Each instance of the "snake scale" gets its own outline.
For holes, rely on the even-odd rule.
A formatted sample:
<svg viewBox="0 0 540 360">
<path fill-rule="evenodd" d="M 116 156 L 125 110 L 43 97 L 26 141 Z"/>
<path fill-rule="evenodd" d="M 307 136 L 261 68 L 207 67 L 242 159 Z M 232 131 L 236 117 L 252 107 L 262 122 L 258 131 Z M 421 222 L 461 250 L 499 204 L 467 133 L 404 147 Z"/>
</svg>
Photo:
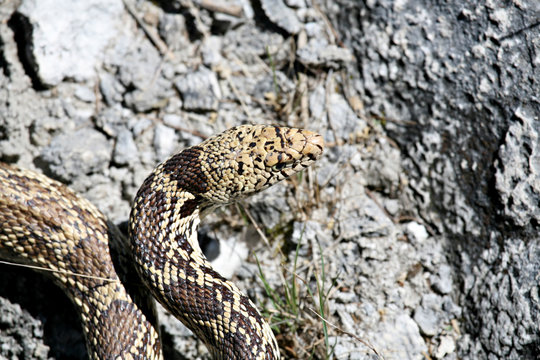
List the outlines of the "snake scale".
<svg viewBox="0 0 540 360">
<path fill-rule="evenodd" d="M 197 230 L 200 219 L 212 209 L 258 192 L 309 166 L 322 155 L 323 137 L 307 130 L 263 125 L 242 125 L 228 130 L 174 155 L 156 167 L 140 188 L 133 202 L 129 223 L 129 239 L 125 239 L 95 206 L 58 182 L 35 172 L 0 163 L 0 258 L 49 269 L 53 277 L 74 303 L 80 315 L 89 355 L 92 359 L 162 359 L 161 344 L 152 300 L 147 296 L 148 292 L 202 339 L 215 359 L 280 359 L 280 353 L 273 333 L 252 302 L 232 283 L 214 271 L 198 245 Z"/>
</svg>

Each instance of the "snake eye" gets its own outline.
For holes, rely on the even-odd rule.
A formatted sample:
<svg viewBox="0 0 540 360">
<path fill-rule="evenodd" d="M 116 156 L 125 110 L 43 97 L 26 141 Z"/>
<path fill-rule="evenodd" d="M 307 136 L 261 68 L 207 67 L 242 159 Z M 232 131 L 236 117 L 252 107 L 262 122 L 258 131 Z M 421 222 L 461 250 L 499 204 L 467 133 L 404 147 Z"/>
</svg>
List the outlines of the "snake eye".
<svg viewBox="0 0 540 360">
<path fill-rule="evenodd" d="M 275 170 L 279 171 L 281 170 L 285 167 L 285 163 L 279 163 L 277 164 L 272 167 L 274 171 Z"/>
<path fill-rule="evenodd" d="M 291 168 L 294 166 L 294 162 L 281 162 L 272 166 L 272 170 L 276 171 L 280 171 L 286 168 Z"/>
</svg>

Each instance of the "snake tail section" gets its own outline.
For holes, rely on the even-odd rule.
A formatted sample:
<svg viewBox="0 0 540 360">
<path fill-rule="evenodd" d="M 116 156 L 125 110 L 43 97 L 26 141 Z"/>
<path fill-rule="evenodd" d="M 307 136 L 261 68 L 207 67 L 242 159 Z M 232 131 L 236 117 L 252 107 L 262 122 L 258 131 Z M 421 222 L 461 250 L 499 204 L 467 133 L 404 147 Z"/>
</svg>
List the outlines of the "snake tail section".
<svg viewBox="0 0 540 360">
<path fill-rule="evenodd" d="M 81 319 L 89 356 L 94 359 L 162 359 L 160 339 L 155 326 L 155 314 L 151 303 L 145 299 L 137 286 L 129 290 L 123 286 L 111 257 L 112 246 L 122 241 L 117 233 L 93 205 L 60 183 L 40 174 L 0 163 L 0 257 L 17 263 L 35 266 L 49 270 L 43 272 L 52 276 L 76 306 Z"/>
<path fill-rule="evenodd" d="M 298 129 L 259 125 L 243 125 L 226 131 L 173 156 L 157 167 L 144 182 L 135 198 L 130 217 L 130 242 L 138 272 L 155 297 L 198 336 L 203 340 L 215 359 L 252 359 L 267 360 L 280 358 L 277 342 L 269 326 L 249 299 L 232 283 L 214 271 L 200 249 L 197 239 L 197 230 L 201 216 L 213 207 L 230 203 L 260 191 L 309 166 L 322 155 L 323 141 L 321 136 L 312 132 Z"/>
</svg>

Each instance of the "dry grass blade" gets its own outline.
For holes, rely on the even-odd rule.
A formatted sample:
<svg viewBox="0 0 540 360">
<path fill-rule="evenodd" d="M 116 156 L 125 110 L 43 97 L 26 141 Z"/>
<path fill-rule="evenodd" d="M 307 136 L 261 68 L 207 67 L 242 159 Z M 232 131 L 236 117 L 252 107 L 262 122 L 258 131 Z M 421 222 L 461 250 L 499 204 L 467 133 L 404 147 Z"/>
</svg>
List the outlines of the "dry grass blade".
<svg viewBox="0 0 540 360">
<path fill-rule="evenodd" d="M 328 325 L 338 331 L 351 337 L 360 342 L 366 346 L 370 349 L 378 356 L 383 360 L 384 360 L 384 358 L 375 348 L 375 347 L 368 342 L 362 339 L 356 335 L 346 331 L 333 324 L 321 316 L 313 309 L 309 307 L 307 308 L 312 312 L 319 318 Z"/>
<path fill-rule="evenodd" d="M 83 274 L 76 273 L 64 270 L 47 268 L 39 266 L 24 264 L 15 263 L 6 261 L 0 260 L 0 264 L 2 264 L 19 267 L 27 268 L 35 270 L 56 273 L 65 275 L 78 277 L 91 279 L 104 281 L 109 282 L 119 282 L 119 280 Z"/>
</svg>

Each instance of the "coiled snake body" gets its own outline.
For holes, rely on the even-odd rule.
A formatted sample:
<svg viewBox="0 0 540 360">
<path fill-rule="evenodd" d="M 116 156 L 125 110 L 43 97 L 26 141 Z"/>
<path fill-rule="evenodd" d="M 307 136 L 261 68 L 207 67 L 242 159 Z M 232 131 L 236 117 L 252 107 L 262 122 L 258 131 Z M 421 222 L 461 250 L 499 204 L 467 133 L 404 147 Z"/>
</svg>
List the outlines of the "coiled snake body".
<svg viewBox="0 0 540 360">
<path fill-rule="evenodd" d="M 162 359 L 160 340 L 152 303 L 145 294 L 141 281 L 157 300 L 202 339 L 215 359 L 280 359 L 280 354 L 272 331 L 250 300 L 232 283 L 214 271 L 199 248 L 196 235 L 200 217 L 214 207 L 229 203 L 262 190 L 313 163 L 322 154 L 323 144 L 321 136 L 305 130 L 258 125 L 244 125 L 226 131 L 173 156 L 158 166 L 144 182 L 134 200 L 129 223 L 129 241 L 125 240 L 93 205 L 63 185 L 42 175 L 0 163 L 0 257 L 21 263 L 29 264 L 52 270 L 51 274 L 72 300 L 80 314 L 89 354 L 93 359 Z"/>
</svg>

